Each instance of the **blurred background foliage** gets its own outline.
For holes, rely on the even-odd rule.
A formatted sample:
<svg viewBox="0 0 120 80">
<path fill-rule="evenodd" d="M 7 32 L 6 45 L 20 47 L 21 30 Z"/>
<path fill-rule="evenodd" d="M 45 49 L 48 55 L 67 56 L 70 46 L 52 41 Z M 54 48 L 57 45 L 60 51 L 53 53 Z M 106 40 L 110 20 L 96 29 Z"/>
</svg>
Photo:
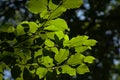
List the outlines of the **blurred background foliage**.
<svg viewBox="0 0 120 80">
<path fill-rule="evenodd" d="M 74 78 L 76 80 L 120 80 L 120 0 L 83 0 L 84 2 L 84 3 L 79 9 L 75 9 L 69 10 L 62 15 L 61 18 L 65 19 L 69 26 L 71 31 L 70 30 L 69 36 L 72 37 L 76 36 L 77 35 L 87 35 L 91 38 L 96 39 L 98 42 L 96 46 L 94 47 L 92 51 L 85 52 L 86 54 L 90 54 L 97 58 L 96 59 L 95 63 L 91 66 L 90 64 L 90 67 L 91 73 L 88 73 L 84 75 L 78 75 L 78 76 Z M 29 21 L 36 21 L 39 17 L 38 15 L 34 15 L 28 11 L 25 4 L 26 4 L 27 0 L 0 0 L 0 27 L 13 26 L 17 27 L 15 26 L 17 25 L 22 21 L 28 20 Z M 62 77 L 70 80 L 74 80 L 73 79 L 67 76 Z"/>
</svg>

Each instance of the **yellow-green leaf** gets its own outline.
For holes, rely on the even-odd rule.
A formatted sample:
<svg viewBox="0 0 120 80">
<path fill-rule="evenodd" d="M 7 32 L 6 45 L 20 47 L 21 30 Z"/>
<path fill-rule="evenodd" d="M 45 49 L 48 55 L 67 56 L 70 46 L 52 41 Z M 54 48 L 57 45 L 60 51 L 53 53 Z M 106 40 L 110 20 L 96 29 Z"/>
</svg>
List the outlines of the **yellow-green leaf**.
<svg viewBox="0 0 120 80">
<path fill-rule="evenodd" d="M 62 71 L 61 71 L 64 75 L 66 73 L 70 75 L 71 76 L 76 76 L 76 70 L 68 65 L 65 65 L 61 67 Z"/>
<path fill-rule="evenodd" d="M 70 55 L 72 56 L 68 59 L 67 64 L 72 65 L 72 66 L 77 65 L 83 63 L 83 61 L 85 57 L 84 55 L 77 53 L 74 55 Z"/>
<path fill-rule="evenodd" d="M 49 47 L 54 47 L 54 42 L 49 39 L 46 39 L 45 41 L 45 45 Z"/>
<path fill-rule="evenodd" d="M 78 69 L 76 69 L 78 74 L 84 74 L 88 72 L 90 72 L 89 69 L 86 64 L 81 64 L 81 65 L 76 68 Z"/>
<path fill-rule="evenodd" d="M 78 8 L 82 5 L 83 1 L 84 0 L 63 0 L 63 4 L 62 4 L 65 8 L 70 9 L 74 8 Z"/>
<path fill-rule="evenodd" d="M 30 0 L 27 4 L 27 6 L 29 10 L 30 11 L 35 14 L 39 13 L 47 9 L 47 4 L 48 4 L 47 0 Z"/>
<path fill-rule="evenodd" d="M 56 56 L 54 57 L 55 59 L 58 63 L 59 64 L 66 60 L 67 59 L 69 55 L 69 51 L 66 49 L 60 49 L 59 53 L 54 55 Z"/>
<path fill-rule="evenodd" d="M 46 68 L 41 67 L 37 68 L 36 74 L 38 75 L 41 80 L 45 75 L 46 75 L 48 70 L 47 69 L 47 68 Z"/>
<path fill-rule="evenodd" d="M 94 63 L 92 62 L 96 59 L 92 56 L 87 56 L 86 58 L 85 56 L 84 62 L 90 63 Z"/>
</svg>

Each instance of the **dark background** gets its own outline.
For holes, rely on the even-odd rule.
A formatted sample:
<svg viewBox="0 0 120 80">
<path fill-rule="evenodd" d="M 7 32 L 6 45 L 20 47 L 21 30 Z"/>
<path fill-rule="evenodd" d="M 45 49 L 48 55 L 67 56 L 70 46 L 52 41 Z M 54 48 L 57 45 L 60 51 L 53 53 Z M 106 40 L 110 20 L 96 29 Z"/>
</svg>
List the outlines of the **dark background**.
<svg viewBox="0 0 120 80">
<path fill-rule="evenodd" d="M 95 64 L 90 65 L 90 68 L 91 72 L 84 75 L 78 75 L 76 79 L 74 80 L 120 80 L 120 0 L 84 0 L 84 4 L 78 9 L 75 9 L 69 10 L 62 15 L 61 18 L 65 19 L 69 26 L 71 31 L 70 30 L 69 36 L 72 37 L 79 35 L 87 35 L 91 38 L 96 39 L 98 42 L 96 46 L 94 47 L 93 47 L 92 51 L 90 51 L 88 52 L 96 58 Z M 0 27 L 2 26 L 11 25 L 15 26 L 21 22 L 22 21 L 26 20 L 31 21 L 35 21 L 38 17 L 35 15 L 34 15 L 27 10 L 25 4 L 27 0 L 0 0 Z M 66 76 L 65 76 L 64 78 L 70 78 Z"/>
</svg>

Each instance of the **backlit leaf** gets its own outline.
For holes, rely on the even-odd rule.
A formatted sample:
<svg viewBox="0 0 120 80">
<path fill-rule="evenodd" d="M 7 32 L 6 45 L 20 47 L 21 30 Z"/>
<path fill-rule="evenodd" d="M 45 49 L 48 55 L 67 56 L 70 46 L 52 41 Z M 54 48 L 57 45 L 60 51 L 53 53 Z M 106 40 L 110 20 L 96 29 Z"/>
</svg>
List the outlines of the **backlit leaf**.
<svg viewBox="0 0 120 80">
<path fill-rule="evenodd" d="M 46 39 L 45 41 L 45 45 L 49 47 L 54 47 L 54 42 L 49 39 Z"/>
<path fill-rule="evenodd" d="M 42 67 L 38 67 L 40 68 L 37 68 L 36 74 L 38 75 L 41 80 L 47 73 L 47 69 Z"/>
<path fill-rule="evenodd" d="M 35 52 L 34 57 L 36 58 L 38 56 L 42 55 L 42 49 L 39 49 L 39 50 Z"/>
<path fill-rule="evenodd" d="M 96 59 L 92 56 L 87 56 L 86 58 L 85 56 L 84 62 L 90 63 L 94 63 L 92 62 Z"/>
<path fill-rule="evenodd" d="M 69 52 L 67 49 L 60 49 L 59 53 L 54 55 L 56 56 L 54 57 L 55 59 L 58 63 L 59 64 L 66 60 L 68 58 Z"/>
<path fill-rule="evenodd" d="M 66 11 L 66 8 L 62 6 L 59 7 L 51 12 L 51 13 L 48 19 L 53 19 L 59 17 L 62 13 Z"/>
<path fill-rule="evenodd" d="M 78 8 L 82 5 L 83 1 L 84 0 L 63 0 L 63 4 L 62 4 L 65 8 L 70 9 L 74 8 Z"/>
<path fill-rule="evenodd" d="M 87 40 L 82 44 L 85 45 L 89 46 L 93 46 L 98 42 L 96 40 L 90 39 L 88 40 Z"/>
<path fill-rule="evenodd" d="M 64 75 L 66 73 L 70 75 L 71 76 L 76 76 L 76 70 L 68 65 L 65 65 L 61 67 L 62 71 L 61 71 Z"/>
<path fill-rule="evenodd" d="M 76 69 L 78 74 L 84 74 L 88 72 L 90 72 L 89 69 L 86 64 L 81 64 L 81 65 L 76 68 L 78 69 Z"/>
<path fill-rule="evenodd" d="M 54 31 L 59 30 L 60 31 L 69 30 L 66 22 L 62 19 L 58 18 L 58 19 L 48 21 L 46 24 L 46 25 L 50 25 L 44 29 L 46 30 L 49 30 Z"/>
<path fill-rule="evenodd" d="M 47 9 L 47 2 L 48 4 L 47 0 L 30 0 L 27 4 L 29 11 L 30 11 L 35 14 L 39 13 Z"/>
<path fill-rule="evenodd" d="M 45 57 L 42 57 L 40 62 L 42 62 L 40 63 L 47 67 L 51 67 L 54 66 L 53 61 L 53 59 L 48 56 L 43 56 Z"/>
<path fill-rule="evenodd" d="M 72 66 L 77 65 L 83 63 L 83 61 L 85 57 L 84 55 L 77 53 L 74 55 L 70 55 L 72 56 L 68 59 L 67 64 L 72 65 Z"/>
<path fill-rule="evenodd" d="M 55 32 L 55 33 L 59 39 L 60 41 L 64 36 L 64 35 L 63 31 L 59 31 Z"/>
<path fill-rule="evenodd" d="M 56 47 L 52 47 L 51 50 L 52 51 L 56 54 L 58 54 L 58 48 Z"/>
<path fill-rule="evenodd" d="M 75 47 L 75 50 L 77 53 L 81 53 L 87 50 L 88 49 L 90 49 L 86 46 L 81 46 L 79 47 Z"/>
<path fill-rule="evenodd" d="M 71 40 L 67 41 L 64 42 L 64 46 L 75 47 L 77 47 L 82 46 L 84 41 L 88 39 L 88 36 L 76 36 L 78 37 L 73 37 Z"/>
</svg>

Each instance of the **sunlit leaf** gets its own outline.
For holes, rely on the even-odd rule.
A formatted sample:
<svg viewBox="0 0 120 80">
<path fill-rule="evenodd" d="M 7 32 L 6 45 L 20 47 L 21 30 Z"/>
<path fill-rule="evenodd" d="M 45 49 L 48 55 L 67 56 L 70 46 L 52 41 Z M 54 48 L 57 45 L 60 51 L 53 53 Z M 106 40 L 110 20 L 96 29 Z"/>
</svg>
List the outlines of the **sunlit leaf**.
<svg viewBox="0 0 120 80">
<path fill-rule="evenodd" d="M 59 31 L 55 32 L 55 33 L 59 39 L 60 41 L 64 36 L 64 35 L 63 31 Z"/>
<path fill-rule="evenodd" d="M 59 53 L 54 55 L 56 56 L 54 57 L 55 59 L 58 63 L 59 64 L 66 60 L 67 59 L 69 55 L 69 51 L 66 49 L 60 49 Z"/>
<path fill-rule="evenodd" d="M 51 1 L 53 0 L 49 0 L 49 5 L 48 5 L 50 10 L 54 10 L 59 6 L 55 4 Z"/>
<path fill-rule="evenodd" d="M 51 50 L 52 51 L 56 54 L 58 54 L 58 52 L 59 52 L 57 47 L 52 47 Z"/>
<path fill-rule="evenodd" d="M 41 80 L 47 73 L 47 69 L 42 67 L 38 67 L 40 68 L 37 68 L 36 73 L 39 77 Z"/>
<path fill-rule="evenodd" d="M 45 45 L 49 47 L 54 47 L 54 42 L 49 39 L 46 39 L 45 41 Z"/>
<path fill-rule="evenodd" d="M 59 7 L 51 12 L 51 13 L 48 19 L 53 19 L 59 17 L 62 13 L 66 11 L 66 8 L 62 6 Z"/>
<path fill-rule="evenodd" d="M 40 63 L 47 67 L 51 67 L 54 66 L 53 61 L 53 59 L 48 56 L 43 56 L 45 57 L 42 57 L 40 62 L 42 62 Z"/>
<path fill-rule="evenodd" d="M 85 57 L 84 55 L 77 53 L 74 55 L 70 55 L 72 56 L 68 59 L 67 64 L 75 66 L 73 65 L 77 65 L 83 63 L 83 61 Z"/>
<path fill-rule="evenodd" d="M 62 71 L 61 71 L 64 75 L 66 73 L 70 75 L 71 76 L 76 76 L 76 70 L 68 65 L 64 65 L 61 67 Z"/>
<path fill-rule="evenodd" d="M 17 35 L 21 35 L 25 34 L 25 29 L 27 28 L 28 29 L 27 32 L 30 33 L 35 33 L 39 26 L 34 22 L 23 21 L 22 23 L 18 25 L 16 29 L 17 33 Z"/>
<path fill-rule="evenodd" d="M 82 5 L 83 1 L 84 0 L 63 0 L 63 4 L 62 4 L 65 8 L 70 9 L 74 8 L 78 8 Z"/>
<path fill-rule="evenodd" d="M 88 36 L 76 36 L 78 37 L 73 37 L 71 40 L 67 41 L 64 42 L 64 46 L 75 47 L 77 47 L 82 46 L 84 41 L 88 39 Z"/>
<path fill-rule="evenodd" d="M 45 30 L 57 31 L 58 29 L 60 31 L 69 30 L 66 22 L 62 19 L 58 18 L 58 19 L 48 21 L 46 24 L 47 25 L 51 25 L 47 27 L 46 26 Z"/>
<path fill-rule="evenodd" d="M 82 44 L 85 45 L 89 46 L 93 46 L 98 42 L 96 40 L 90 39 L 88 40 L 84 40 L 86 41 Z"/>
<path fill-rule="evenodd" d="M 81 64 L 81 65 L 76 68 L 78 69 L 76 69 L 78 74 L 84 74 L 88 72 L 90 72 L 89 69 L 86 64 Z"/>
<path fill-rule="evenodd" d="M 31 12 L 36 14 L 41 12 L 47 9 L 47 2 L 48 4 L 47 0 L 30 0 L 27 4 L 27 6 L 29 10 L 30 12 L 31 10 Z"/>
<path fill-rule="evenodd" d="M 86 46 L 81 46 L 79 47 L 75 47 L 75 50 L 77 53 L 81 53 L 87 50 L 88 49 L 90 49 Z"/>
<path fill-rule="evenodd" d="M 34 57 L 36 58 L 38 56 L 42 55 L 42 49 L 39 49 L 39 50 L 35 52 Z"/>
<path fill-rule="evenodd" d="M 92 56 L 86 56 L 84 60 L 84 62 L 90 63 L 94 63 L 92 62 L 96 59 Z"/>
</svg>

